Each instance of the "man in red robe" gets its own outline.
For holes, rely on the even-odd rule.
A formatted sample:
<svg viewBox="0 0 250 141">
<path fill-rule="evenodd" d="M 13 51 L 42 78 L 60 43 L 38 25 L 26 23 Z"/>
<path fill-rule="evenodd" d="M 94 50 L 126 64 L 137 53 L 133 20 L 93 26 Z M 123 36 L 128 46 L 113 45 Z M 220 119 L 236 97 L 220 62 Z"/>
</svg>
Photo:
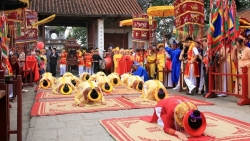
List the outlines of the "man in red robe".
<svg viewBox="0 0 250 141">
<path fill-rule="evenodd" d="M 123 51 L 125 52 L 118 64 L 117 72 L 120 76 L 121 75 L 125 73 L 130 72 L 132 64 L 133 64 L 133 61 L 130 56 L 131 52 L 128 50 Z"/>
<path fill-rule="evenodd" d="M 186 133 L 194 137 L 198 137 L 202 135 L 204 132 L 206 128 L 206 121 L 205 117 L 202 112 L 198 111 L 198 108 L 193 103 L 188 101 L 188 100 L 177 97 L 169 97 L 171 98 L 166 98 L 158 102 L 159 103 L 155 106 L 153 115 L 151 119 L 146 118 L 141 120 L 144 120 L 153 123 L 158 123 L 158 125 L 162 126 L 165 133 L 176 136 L 180 139 L 185 141 L 188 140 L 188 139 L 185 133 Z"/>
</svg>

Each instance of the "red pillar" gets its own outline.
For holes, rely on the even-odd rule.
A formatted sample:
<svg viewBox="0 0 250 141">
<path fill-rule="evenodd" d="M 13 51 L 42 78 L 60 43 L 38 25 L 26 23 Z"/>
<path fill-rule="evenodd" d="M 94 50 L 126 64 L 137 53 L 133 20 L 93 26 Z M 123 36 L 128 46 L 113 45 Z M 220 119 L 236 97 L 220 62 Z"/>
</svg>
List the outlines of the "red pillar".
<svg viewBox="0 0 250 141">
<path fill-rule="evenodd" d="M 237 104 L 241 106 L 244 105 L 250 104 L 250 98 L 248 96 L 248 74 L 249 76 L 248 72 L 248 68 L 245 66 L 246 67 L 242 67 L 242 95 L 240 99 L 239 99 Z"/>
<path fill-rule="evenodd" d="M 205 98 L 214 98 L 218 96 L 213 92 L 211 91 L 214 90 L 214 81 L 215 83 L 214 79 L 214 75 L 211 73 L 214 72 L 215 68 L 214 66 L 210 66 L 209 69 L 209 79 L 208 77 L 209 85 L 208 83 L 209 87 L 208 85 L 209 89 L 208 87 L 208 92 L 205 96 Z"/>
</svg>

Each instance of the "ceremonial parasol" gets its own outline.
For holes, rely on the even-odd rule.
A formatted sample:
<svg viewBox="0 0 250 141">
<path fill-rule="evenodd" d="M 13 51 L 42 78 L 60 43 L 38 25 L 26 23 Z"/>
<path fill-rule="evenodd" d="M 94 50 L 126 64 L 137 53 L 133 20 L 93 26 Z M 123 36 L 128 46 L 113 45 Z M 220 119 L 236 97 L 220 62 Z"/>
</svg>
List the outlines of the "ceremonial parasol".
<svg viewBox="0 0 250 141">
<path fill-rule="evenodd" d="M 120 27 L 128 26 L 132 26 L 132 22 L 133 24 L 132 19 L 130 19 L 126 20 L 120 21 L 119 26 L 120 24 Z M 124 47 L 125 33 L 125 27 L 124 29 L 124 33 L 123 44 L 123 49 Z"/>
<path fill-rule="evenodd" d="M 239 19 L 240 25 L 240 29 L 245 29 L 250 28 L 250 23 L 247 19 L 243 18 L 241 18 Z"/>
<path fill-rule="evenodd" d="M 128 26 L 132 26 L 132 19 L 130 19 L 126 20 L 120 21 L 120 27 Z"/>
<path fill-rule="evenodd" d="M 54 19 L 56 15 L 54 14 L 50 16 L 49 17 L 37 22 L 31 25 L 34 26 L 39 26 L 49 22 L 53 20 L 54 20 Z"/>
<path fill-rule="evenodd" d="M 164 17 L 170 16 L 174 16 L 174 6 L 152 6 L 154 7 L 149 7 L 147 10 L 147 14 L 151 16 Z"/>
<path fill-rule="evenodd" d="M 163 23 L 165 24 L 165 17 L 172 16 L 174 16 L 174 6 L 152 6 L 154 7 L 149 7 L 147 10 L 147 14 L 150 16 L 162 17 L 164 18 L 163 22 L 164 21 Z M 164 43 L 165 45 L 165 40 Z"/>
<path fill-rule="evenodd" d="M 152 6 L 154 7 L 149 7 L 147 10 L 147 14 L 150 16 L 163 17 L 164 21 L 163 19 L 163 24 L 165 24 L 165 17 L 172 16 L 174 16 L 174 6 Z M 165 39 L 164 41 L 164 46 L 165 44 Z M 164 64 L 164 69 L 165 67 L 165 62 Z M 165 37 L 165 32 L 163 32 L 164 34 Z M 166 58 L 163 59 L 166 60 Z M 157 58 L 157 53 L 156 56 Z M 163 29 L 164 31 L 164 28 Z"/>
</svg>

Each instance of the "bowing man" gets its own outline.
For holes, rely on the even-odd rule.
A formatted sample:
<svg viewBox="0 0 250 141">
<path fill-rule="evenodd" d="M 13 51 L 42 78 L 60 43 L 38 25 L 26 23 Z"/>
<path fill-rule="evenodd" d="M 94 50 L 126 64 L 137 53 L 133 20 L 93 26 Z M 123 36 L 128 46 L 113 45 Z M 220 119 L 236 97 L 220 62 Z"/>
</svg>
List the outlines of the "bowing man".
<svg viewBox="0 0 250 141">
<path fill-rule="evenodd" d="M 136 75 L 141 77 L 144 81 L 144 82 L 147 81 L 149 77 L 148 78 L 148 74 L 145 68 L 141 66 L 138 62 L 134 62 L 133 64 L 133 68 L 134 70 L 133 75 Z"/>
</svg>

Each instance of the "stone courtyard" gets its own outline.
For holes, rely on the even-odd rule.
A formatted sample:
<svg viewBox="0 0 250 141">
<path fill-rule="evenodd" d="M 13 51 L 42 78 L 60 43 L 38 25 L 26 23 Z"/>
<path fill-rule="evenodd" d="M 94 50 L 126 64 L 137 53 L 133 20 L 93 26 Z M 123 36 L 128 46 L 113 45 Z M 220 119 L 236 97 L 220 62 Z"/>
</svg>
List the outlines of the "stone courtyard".
<svg viewBox="0 0 250 141">
<path fill-rule="evenodd" d="M 127 117 L 149 115 L 153 114 L 153 109 L 134 109 L 130 110 L 108 111 L 99 112 L 91 113 L 86 113 L 68 114 L 62 115 L 50 116 L 30 117 L 30 111 L 33 105 L 36 93 L 35 91 L 36 85 L 33 87 L 26 87 L 24 88 L 30 91 L 23 93 L 23 141 L 112 141 L 114 140 L 102 126 L 98 121 L 102 119 L 123 117 Z M 208 99 L 203 98 L 202 95 L 195 95 L 193 96 L 187 96 L 197 99 L 203 100 L 214 103 L 214 105 L 206 106 L 198 106 L 199 110 L 204 111 L 209 111 L 218 114 L 230 117 L 246 122 L 250 123 L 250 109 L 249 105 L 243 106 L 237 106 L 237 98 L 231 96 Z M 16 103 L 11 103 L 12 106 L 10 114 L 11 114 L 11 129 L 16 129 Z M 185 95 L 184 92 L 180 93 L 180 92 L 174 90 L 168 89 L 168 92 L 172 94 L 178 94 Z M 11 135 L 11 141 L 16 141 L 16 135 Z"/>
</svg>

